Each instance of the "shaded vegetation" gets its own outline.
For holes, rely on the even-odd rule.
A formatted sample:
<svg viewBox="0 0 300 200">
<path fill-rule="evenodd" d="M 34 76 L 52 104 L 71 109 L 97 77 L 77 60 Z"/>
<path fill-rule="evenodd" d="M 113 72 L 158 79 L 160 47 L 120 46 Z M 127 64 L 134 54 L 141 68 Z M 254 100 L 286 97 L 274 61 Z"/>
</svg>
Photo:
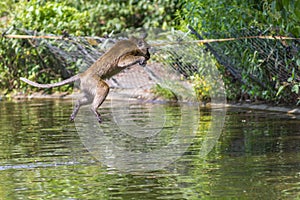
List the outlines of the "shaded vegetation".
<svg viewBox="0 0 300 200">
<path fill-rule="evenodd" d="M 180 8 L 181 4 L 179 1 L 169 0 L 165 1 L 155 0 L 149 1 L 145 0 L 139 1 L 120 1 L 116 0 L 110 1 L 107 0 L 103 1 L 52 1 L 34 0 L 29 2 L 25 1 L 17 1 L 7 0 L 1 2 L 0 13 L 1 18 L 0 23 L 0 27 L 4 32 L 12 27 L 15 27 L 10 34 L 24 34 L 35 35 L 34 31 L 29 33 L 27 30 L 32 30 L 43 33 L 48 34 L 80 36 L 104 36 L 113 32 L 118 33 L 127 30 L 139 28 L 164 28 L 176 25 L 174 20 L 176 10 Z M 72 75 L 77 72 L 78 68 L 76 65 L 80 60 L 76 61 L 72 60 L 68 66 L 61 66 L 59 59 L 49 51 L 47 45 L 41 45 L 43 41 L 29 40 L 8 39 L 0 37 L 0 69 L 1 81 L 0 86 L 2 93 L 7 94 L 21 89 L 28 92 L 28 87 L 30 87 L 30 91 L 35 91 L 40 89 L 31 87 L 19 81 L 19 77 L 28 77 L 32 80 L 39 82 L 46 83 L 56 82 Z M 49 92 L 56 91 L 67 91 L 72 88 L 68 86 L 46 90 Z M 40 42 L 37 47 L 36 42 Z"/>
<path fill-rule="evenodd" d="M 177 98 L 176 94 L 173 93 L 171 89 L 168 89 L 163 87 L 158 84 L 156 85 L 154 85 L 156 86 L 152 88 L 152 92 L 159 97 L 161 97 L 168 100 L 177 100 Z"/>
<path fill-rule="evenodd" d="M 228 65 L 236 69 L 237 76 L 242 77 L 238 81 L 231 71 L 231 76 L 228 76 L 228 69 L 225 68 L 223 72 L 226 85 L 227 94 L 229 99 L 241 99 L 246 96 L 252 100 L 261 100 L 280 103 L 295 104 L 300 102 L 300 95 L 299 91 L 300 85 L 300 43 L 299 39 L 290 41 L 279 41 L 250 40 L 216 43 L 211 45 L 221 59 L 217 61 L 223 60 L 222 67 L 225 61 Z M 294 0 L 290 1 L 274 0 L 255 1 L 257 0 L 245 1 L 233 0 L 229 1 L 221 0 L 204 1 L 190 0 L 184 2 L 184 7 L 179 13 L 179 18 L 181 21 L 181 29 L 188 31 L 187 24 L 192 25 L 205 39 L 216 38 L 238 37 L 256 35 L 281 35 L 299 38 L 300 34 L 300 0 Z"/>
</svg>

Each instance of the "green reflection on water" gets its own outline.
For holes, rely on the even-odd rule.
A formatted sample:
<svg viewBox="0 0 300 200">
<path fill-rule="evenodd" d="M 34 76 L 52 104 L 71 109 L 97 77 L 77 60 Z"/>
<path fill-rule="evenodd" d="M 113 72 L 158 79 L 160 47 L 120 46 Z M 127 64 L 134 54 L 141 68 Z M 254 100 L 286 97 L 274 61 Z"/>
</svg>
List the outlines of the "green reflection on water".
<svg viewBox="0 0 300 200">
<path fill-rule="evenodd" d="M 62 101 L 47 101 L 5 102 L 1 101 L 0 109 L 0 199 L 295 199 L 300 197 L 300 129 L 300 119 L 280 113 L 270 113 L 237 109 L 232 109 L 227 112 L 226 123 L 222 134 L 212 152 L 205 159 L 199 155 L 203 141 L 208 130 L 211 126 L 211 113 L 209 109 L 201 109 L 198 131 L 189 149 L 174 163 L 164 169 L 150 172 L 142 172 L 124 173 L 106 166 L 92 157 L 82 144 L 73 123 L 68 121 L 72 106 L 72 102 Z M 110 114 L 110 103 L 104 103 L 102 111 L 103 115 L 108 125 L 113 118 Z M 170 115 L 178 116 L 178 107 L 165 105 Z M 143 123 L 149 119 L 135 119 L 139 123 Z M 164 142 L 169 140 L 170 135 L 166 135 L 164 139 Z M 114 127 L 106 127 L 112 131 Z"/>
</svg>

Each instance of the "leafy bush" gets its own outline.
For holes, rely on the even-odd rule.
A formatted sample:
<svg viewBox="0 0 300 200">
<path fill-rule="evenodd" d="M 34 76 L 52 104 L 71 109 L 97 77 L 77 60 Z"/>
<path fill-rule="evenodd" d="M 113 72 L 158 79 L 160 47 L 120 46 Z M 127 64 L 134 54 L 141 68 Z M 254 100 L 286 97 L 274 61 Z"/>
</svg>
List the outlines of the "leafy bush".
<svg viewBox="0 0 300 200">
<path fill-rule="evenodd" d="M 113 0 L 94 1 L 52 0 L 39 0 L 23 1 L 5 0 L 0 3 L 0 27 L 4 31 L 11 27 L 15 27 L 9 34 L 34 34 L 33 30 L 39 32 L 46 34 L 68 34 L 78 36 L 91 36 L 96 35 L 101 36 L 112 32 L 119 33 L 130 29 L 155 27 L 160 28 L 166 28 L 171 25 L 175 24 L 173 19 L 176 11 L 181 5 L 179 0 L 142 0 L 138 1 L 134 0 L 125 1 Z M 1 80 L 0 87 L 3 93 L 9 93 L 15 89 L 24 91 L 29 88 L 34 91 L 39 90 L 19 81 L 19 77 L 27 77 L 35 81 L 46 83 L 55 82 L 67 78 L 77 72 L 76 62 L 70 62 L 68 66 L 62 65 L 58 57 L 54 55 L 47 49 L 47 45 L 43 45 L 42 40 L 31 40 L 9 39 L 0 37 L 0 70 Z M 68 91 L 71 87 L 65 86 L 47 90 L 50 92 L 57 90 Z"/>
<path fill-rule="evenodd" d="M 255 1 L 257 0 L 245 1 L 207 0 L 202 1 L 192 0 L 185 0 L 183 5 L 183 9 L 177 14 L 180 21 L 180 29 L 187 31 L 187 25 L 190 24 L 203 35 L 207 38 L 213 38 L 236 37 L 246 29 L 251 30 L 253 27 L 258 30 L 256 34 L 263 34 L 264 31 L 271 35 L 282 35 L 300 37 L 300 15 L 299 11 L 300 1 L 296 0 L 289 1 L 273 0 Z M 278 70 L 278 74 L 282 73 L 286 76 L 290 76 L 283 79 L 283 76 L 274 74 L 266 66 L 267 58 L 262 59 L 260 52 L 262 49 L 257 48 L 256 44 L 251 44 L 251 40 L 246 40 L 243 42 L 227 42 L 212 45 L 218 49 L 219 53 L 230 59 L 230 63 L 239 70 L 242 78 L 242 83 L 238 84 L 232 81 L 232 77 L 224 76 L 228 95 L 234 99 L 239 99 L 243 94 L 247 93 L 253 99 L 261 99 L 276 102 L 294 103 L 300 98 L 299 87 L 299 75 L 300 55 L 296 53 L 290 53 L 288 48 L 295 52 L 299 51 L 299 45 L 293 43 L 293 41 L 287 41 L 282 44 L 274 44 L 274 46 L 282 48 L 283 55 L 285 64 L 282 68 L 283 72 Z M 268 49 L 271 42 L 261 41 L 261 45 Z M 280 61 L 273 66 L 274 71 L 276 66 Z M 271 49 L 270 52 L 274 50 L 279 51 L 278 49 Z M 255 77 L 255 80 L 250 77 Z"/>
<path fill-rule="evenodd" d="M 203 75 L 197 74 L 195 74 L 195 75 L 191 77 L 192 82 L 193 81 L 195 92 L 199 101 L 204 102 L 206 102 L 210 100 L 210 94 L 212 91 L 212 87 L 211 83 L 208 82 Z"/>
<path fill-rule="evenodd" d="M 78 1 L 68 0 L 67 4 L 77 8 L 78 10 L 85 11 L 89 12 L 90 25 L 93 34 L 99 35 L 108 34 L 113 31 L 118 33 L 125 30 L 129 30 L 142 27 L 146 29 L 151 28 L 160 28 L 165 29 L 176 24 L 174 19 L 176 11 L 181 8 L 181 0 L 121 0 L 114 0 L 90 1 Z"/>
<path fill-rule="evenodd" d="M 159 97 L 162 97 L 164 99 L 173 101 L 171 100 L 177 100 L 177 96 L 172 92 L 172 90 L 166 88 L 161 86 L 162 85 L 156 84 L 151 90 L 153 93 Z"/>
<path fill-rule="evenodd" d="M 42 0 L 22 1 L 14 3 L 8 0 L 5 4 L 11 5 L 11 7 L 7 6 L 0 8 L 0 15 L 7 15 L 14 20 L 12 24 L 19 28 L 25 28 L 31 30 L 41 31 L 47 33 L 60 34 L 65 31 L 73 35 L 96 35 L 101 36 L 112 32 L 119 33 L 125 30 L 128 30 L 136 28 L 160 28 L 165 29 L 168 27 L 176 25 L 174 20 L 176 11 L 181 8 L 181 0 L 137 0 L 120 1 L 118 0 L 88 1 L 75 1 L 71 0 L 63 1 L 62 0 L 50 1 Z M 11 12 L 7 9 L 14 9 L 19 12 Z"/>
<path fill-rule="evenodd" d="M 58 34 L 62 34 L 63 31 L 66 31 L 75 35 L 80 35 L 89 34 L 90 27 L 89 26 L 88 15 L 88 11 L 81 12 L 75 8 L 68 6 L 63 2 L 60 3 L 48 1 L 44 3 L 40 3 L 34 0 L 34 1 L 19 3 L 17 7 L 21 10 L 15 14 L 14 19 L 14 25 L 19 28 L 24 28 L 30 30 L 34 30 L 40 32 Z"/>
</svg>

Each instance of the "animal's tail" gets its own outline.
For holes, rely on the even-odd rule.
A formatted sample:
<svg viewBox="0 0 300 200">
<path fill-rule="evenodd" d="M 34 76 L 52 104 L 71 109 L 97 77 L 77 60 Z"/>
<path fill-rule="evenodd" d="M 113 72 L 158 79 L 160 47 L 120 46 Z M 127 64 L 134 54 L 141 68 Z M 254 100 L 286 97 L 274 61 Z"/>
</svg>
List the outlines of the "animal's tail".
<svg viewBox="0 0 300 200">
<path fill-rule="evenodd" d="M 34 82 L 22 77 L 20 79 L 25 82 L 33 86 L 41 88 L 49 88 L 61 86 L 75 81 L 79 79 L 80 79 L 80 78 L 79 74 L 78 74 L 60 82 L 55 83 L 51 84 L 42 84 Z"/>
</svg>

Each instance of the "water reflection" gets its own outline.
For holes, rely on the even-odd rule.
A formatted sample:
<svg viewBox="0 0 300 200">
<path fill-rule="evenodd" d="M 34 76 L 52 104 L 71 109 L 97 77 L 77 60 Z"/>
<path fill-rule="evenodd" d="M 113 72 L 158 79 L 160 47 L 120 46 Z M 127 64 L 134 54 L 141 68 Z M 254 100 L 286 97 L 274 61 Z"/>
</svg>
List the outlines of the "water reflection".
<svg viewBox="0 0 300 200">
<path fill-rule="evenodd" d="M 286 115 L 282 113 L 275 113 L 237 109 L 229 109 L 226 115 L 225 126 L 222 134 L 211 152 L 205 157 L 201 156 L 201 150 L 212 124 L 212 111 L 208 109 L 201 109 L 196 131 L 191 143 L 183 154 L 174 162 L 162 169 L 144 172 L 140 171 L 125 173 L 96 159 L 85 147 L 74 123 L 68 121 L 72 103 L 67 101 L 45 101 L 7 102 L 1 101 L 0 106 L 0 179 L 1 183 L 0 192 L 0 199 L 202 199 L 299 199 L 300 161 L 299 143 L 300 139 L 300 122 L 299 117 Z M 114 124 L 110 103 L 106 102 L 102 109 L 104 122 L 101 126 L 103 133 L 128 150 L 139 152 L 146 152 L 164 145 L 172 140 L 172 131 L 167 131 L 179 126 L 182 120 L 177 112 L 182 110 L 178 105 L 134 104 L 130 114 L 141 128 L 149 122 L 149 111 L 154 113 L 160 111 L 164 106 L 166 116 L 156 120 L 163 120 L 162 126 L 149 133 L 159 136 L 156 140 L 148 141 L 144 138 L 140 139 L 121 133 L 120 128 Z M 162 135 L 159 131 L 162 127 L 166 130 Z"/>
<path fill-rule="evenodd" d="M 86 147 L 96 159 L 110 167 L 123 171 L 152 171 L 162 169 L 179 158 L 187 149 L 195 136 L 199 124 L 199 105 L 175 104 L 168 105 L 162 104 L 144 104 L 140 102 L 131 102 L 128 107 L 120 102 L 113 105 L 113 112 L 106 110 L 106 113 L 113 115 L 107 119 L 105 123 L 99 125 L 94 116 L 90 114 L 90 109 L 87 107 L 83 107 L 75 122 L 77 131 L 80 136 L 83 143 Z"/>
</svg>

